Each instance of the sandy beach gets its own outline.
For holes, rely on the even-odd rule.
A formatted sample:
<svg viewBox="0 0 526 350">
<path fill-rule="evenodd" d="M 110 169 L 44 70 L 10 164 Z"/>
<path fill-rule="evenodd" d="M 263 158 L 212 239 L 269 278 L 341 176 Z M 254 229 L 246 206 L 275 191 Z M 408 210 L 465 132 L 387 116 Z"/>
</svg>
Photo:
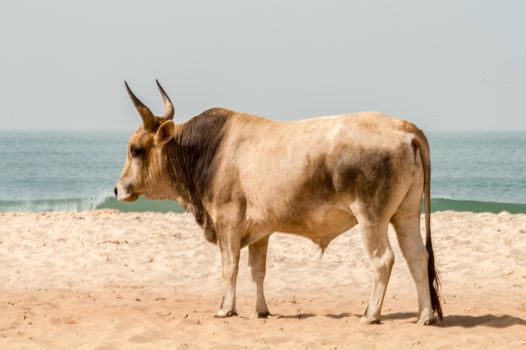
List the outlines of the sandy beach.
<svg viewBox="0 0 526 350">
<path fill-rule="evenodd" d="M 271 237 L 266 282 L 266 296 L 272 316 L 266 320 L 253 318 L 255 288 L 250 278 L 246 249 L 242 251 L 238 288 L 238 317 L 223 319 L 213 318 L 222 294 L 219 250 L 207 242 L 189 214 L 121 213 L 111 210 L 74 213 L 0 213 L 0 349 L 272 349 L 396 349 L 419 348 L 442 349 L 511 349 L 526 348 L 526 215 L 439 212 L 432 215 L 432 228 L 437 264 L 441 273 L 444 322 L 438 326 L 424 327 L 415 324 L 417 303 L 414 285 L 397 245 L 394 231 L 389 236 L 397 257 L 384 303 L 382 324 L 369 326 L 358 323 L 371 287 L 370 265 L 365 255 L 358 227 L 332 241 L 321 260 L 319 248 L 306 239 L 277 233 Z"/>
</svg>

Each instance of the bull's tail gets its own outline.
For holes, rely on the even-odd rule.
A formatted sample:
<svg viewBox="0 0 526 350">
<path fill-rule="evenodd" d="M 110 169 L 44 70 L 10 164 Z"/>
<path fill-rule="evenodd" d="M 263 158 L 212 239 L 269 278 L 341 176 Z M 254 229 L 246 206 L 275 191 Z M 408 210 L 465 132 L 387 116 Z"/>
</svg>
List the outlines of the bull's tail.
<svg viewBox="0 0 526 350">
<path fill-rule="evenodd" d="M 430 200 L 431 174 L 430 151 L 428 142 L 423 132 L 417 129 L 418 131 L 413 141 L 419 149 L 424 169 L 424 198 L 425 220 L 425 224 L 426 240 L 425 245 L 428 255 L 428 278 L 431 301 L 433 312 L 436 313 L 441 321 L 443 317 L 438 291 L 440 286 L 438 271 L 435 266 L 431 235 L 430 212 Z"/>
</svg>

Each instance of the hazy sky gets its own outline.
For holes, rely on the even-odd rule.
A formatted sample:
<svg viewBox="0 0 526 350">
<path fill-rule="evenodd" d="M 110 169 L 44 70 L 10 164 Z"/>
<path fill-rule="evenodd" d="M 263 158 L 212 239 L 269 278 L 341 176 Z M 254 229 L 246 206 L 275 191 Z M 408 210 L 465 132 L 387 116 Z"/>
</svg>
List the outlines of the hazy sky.
<svg viewBox="0 0 526 350">
<path fill-rule="evenodd" d="M 176 120 L 183 121 L 212 106 L 221 106 L 278 119 L 296 119 L 313 116 L 373 110 L 411 120 L 426 130 L 526 130 L 526 1 L 421 1 L 304 1 L 124 1 L 18 0 L 0 2 L 0 129 L 134 129 L 141 123 L 123 88 L 123 80 L 127 79 L 134 91 L 154 112 L 162 113 L 164 107 L 153 80 L 159 78 L 175 103 Z"/>
</svg>

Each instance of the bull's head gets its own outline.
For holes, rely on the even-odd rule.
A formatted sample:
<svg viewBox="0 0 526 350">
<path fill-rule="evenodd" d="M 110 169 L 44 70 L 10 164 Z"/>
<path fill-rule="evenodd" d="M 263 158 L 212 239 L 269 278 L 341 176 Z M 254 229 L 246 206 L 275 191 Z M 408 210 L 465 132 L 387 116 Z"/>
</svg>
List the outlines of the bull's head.
<svg viewBox="0 0 526 350">
<path fill-rule="evenodd" d="M 155 116 L 148 107 L 143 104 L 133 93 L 125 81 L 125 86 L 130 97 L 138 112 L 142 119 L 142 124 L 133 135 L 129 138 L 127 157 L 119 180 L 114 190 L 115 195 L 119 200 L 126 201 L 135 201 L 140 195 L 144 195 L 149 198 L 158 198 L 166 190 L 163 188 L 168 182 L 165 172 L 162 171 L 165 160 L 163 159 L 161 150 L 169 141 L 173 139 L 175 131 L 175 126 L 172 120 L 174 115 L 174 108 L 172 103 L 158 81 L 156 81 L 164 101 L 166 111 L 164 116 Z"/>
</svg>

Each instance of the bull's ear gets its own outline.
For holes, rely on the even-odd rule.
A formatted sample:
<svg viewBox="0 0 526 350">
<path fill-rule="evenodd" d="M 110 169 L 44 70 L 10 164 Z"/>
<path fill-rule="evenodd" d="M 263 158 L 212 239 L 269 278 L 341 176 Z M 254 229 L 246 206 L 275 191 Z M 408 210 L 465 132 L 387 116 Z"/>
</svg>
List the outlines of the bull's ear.
<svg viewBox="0 0 526 350">
<path fill-rule="evenodd" d="M 168 142 L 173 138 L 175 133 L 173 121 L 169 120 L 167 120 L 160 125 L 154 137 L 154 141 L 156 146 L 162 146 Z"/>
</svg>

